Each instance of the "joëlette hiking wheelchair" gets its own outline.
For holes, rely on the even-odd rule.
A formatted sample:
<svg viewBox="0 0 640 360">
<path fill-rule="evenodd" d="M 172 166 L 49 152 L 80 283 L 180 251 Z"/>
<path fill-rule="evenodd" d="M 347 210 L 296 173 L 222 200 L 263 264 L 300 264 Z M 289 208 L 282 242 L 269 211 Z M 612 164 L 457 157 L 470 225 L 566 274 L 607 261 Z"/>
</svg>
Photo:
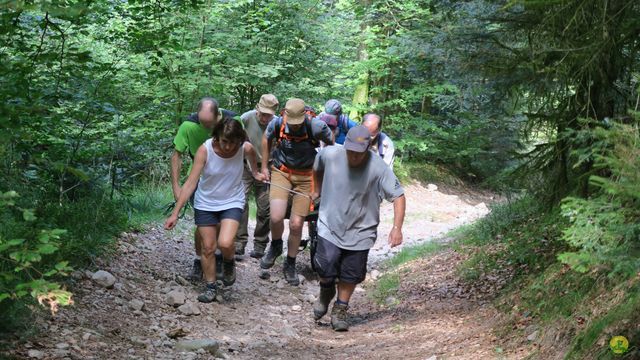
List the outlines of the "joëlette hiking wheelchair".
<svg viewBox="0 0 640 360">
<path fill-rule="evenodd" d="M 305 218 L 305 222 L 307 223 L 309 237 L 306 239 L 302 239 L 299 247 L 299 251 L 304 251 L 308 245 L 309 246 L 310 252 L 310 261 L 312 270 L 316 272 L 314 257 L 315 257 L 318 239 L 317 224 L 319 212 L 320 204 L 320 197 L 313 202 L 313 208 Z M 289 202 L 286 214 L 284 219 L 290 219 L 290 214 L 293 195 L 289 196 Z"/>
</svg>

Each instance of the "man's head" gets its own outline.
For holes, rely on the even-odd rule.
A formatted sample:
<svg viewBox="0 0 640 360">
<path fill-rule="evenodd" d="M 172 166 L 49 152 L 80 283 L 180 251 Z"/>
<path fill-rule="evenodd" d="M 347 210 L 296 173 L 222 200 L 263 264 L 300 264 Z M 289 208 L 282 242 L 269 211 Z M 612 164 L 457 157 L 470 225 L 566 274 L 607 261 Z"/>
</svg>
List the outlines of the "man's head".
<svg viewBox="0 0 640 360">
<path fill-rule="evenodd" d="M 369 156 L 370 134 L 369 130 L 364 126 L 360 125 L 352 128 L 348 131 L 343 147 L 346 149 L 348 163 L 350 167 L 359 167 L 364 165 Z"/>
<path fill-rule="evenodd" d="M 381 128 L 381 119 L 379 115 L 372 113 L 368 113 L 364 115 L 362 125 L 368 129 L 371 134 L 371 141 L 375 140 L 378 136 L 380 132 Z"/>
<path fill-rule="evenodd" d="M 204 97 L 199 101 L 197 110 L 197 114 L 199 122 L 206 128 L 212 129 L 218 120 L 219 106 L 217 100 L 213 98 L 209 97 Z"/>
<path fill-rule="evenodd" d="M 284 113 L 287 118 L 287 123 L 291 129 L 295 130 L 299 129 L 304 121 L 305 117 L 305 102 L 301 99 L 293 98 L 288 100 L 285 106 L 285 111 Z"/>
<path fill-rule="evenodd" d="M 333 133 L 334 137 L 338 135 L 339 130 L 338 128 L 337 117 L 338 116 L 325 113 L 323 113 L 318 117 L 321 121 L 325 122 L 331 131 Z"/>
<path fill-rule="evenodd" d="M 335 115 L 339 117 L 342 113 L 342 108 L 341 104 L 338 100 L 334 99 L 329 99 L 325 104 L 325 113 L 332 115 Z"/>
<path fill-rule="evenodd" d="M 272 94 L 263 94 L 256 106 L 257 116 L 259 121 L 262 126 L 267 125 L 273 118 L 277 111 L 279 103 L 276 97 Z"/>
</svg>

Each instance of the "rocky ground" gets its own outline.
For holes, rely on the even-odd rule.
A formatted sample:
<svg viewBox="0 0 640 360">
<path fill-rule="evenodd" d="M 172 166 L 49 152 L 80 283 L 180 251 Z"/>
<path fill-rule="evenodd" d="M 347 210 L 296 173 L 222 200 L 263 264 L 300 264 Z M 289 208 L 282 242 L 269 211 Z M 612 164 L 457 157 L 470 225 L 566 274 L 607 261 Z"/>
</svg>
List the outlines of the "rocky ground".
<svg viewBox="0 0 640 360">
<path fill-rule="evenodd" d="M 497 313 L 483 294 L 470 296 L 454 274 L 455 266 L 463 256 L 450 250 L 414 262 L 401 269 L 407 280 L 402 283 L 397 301 L 392 304 L 378 305 L 368 295 L 373 287 L 372 275 L 358 288 L 351 302 L 351 330 L 345 333 L 332 332 L 327 316 L 317 323 L 311 318 L 311 305 L 318 291 L 317 281 L 309 266 L 308 250 L 299 257 L 298 268 L 305 281 L 298 287 L 291 287 L 282 279 L 280 263 L 273 268 L 268 279 L 260 279 L 261 271 L 256 260 L 246 256 L 237 261 L 238 272 L 236 284 L 222 291 L 217 302 L 210 304 L 197 303 L 196 297 L 203 284 L 192 284 L 183 279 L 192 264 L 192 220 L 183 220 L 173 232 L 164 232 L 160 223 L 151 225 L 144 233 L 125 233 L 120 238 L 117 252 L 112 258 L 96 264 L 100 271 L 75 271 L 70 286 L 75 302 L 74 306 L 61 309 L 55 317 L 44 317 L 35 325 L 41 333 L 29 341 L 18 344 L 7 354 L 20 358 L 53 359 L 204 359 L 213 358 L 252 359 L 345 359 L 358 358 L 381 359 L 467 359 L 522 358 L 526 353 L 500 354 L 492 329 Z M 408 208 L 404 230 L 405 246 L 432 240 L 451 229 L 485 215 L 490 198 L 479 194 L 460 196 L 443 194 L 434 186 L 415 185 L 406 186 Z M 389 249 L 386 240 L 392 221 L 392 205 L 384 204 L 379 239 L 370 256 L 370 269 L 377 278 L 379 263 L 399 249 Z"/>
</svg>

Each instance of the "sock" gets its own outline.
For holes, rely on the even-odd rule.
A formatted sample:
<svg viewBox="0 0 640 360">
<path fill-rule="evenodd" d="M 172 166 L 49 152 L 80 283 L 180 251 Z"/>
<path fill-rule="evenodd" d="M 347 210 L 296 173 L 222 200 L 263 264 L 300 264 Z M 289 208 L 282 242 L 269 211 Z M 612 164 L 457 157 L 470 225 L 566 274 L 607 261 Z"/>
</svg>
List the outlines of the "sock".
<svg viewBox="0 0 640 360">
<path fill-rule="evenodd" d="M 208 282 L 206 286 L 207 288 L 212 289 L 216 289 L 217 287 L 215 282 L 211 282 L 211 283 Z"/>
<path fill-rule="evenodd" d="M 281 239 L 273 239 L 271 245 L 273 247 L 277 247 L 275 246 L 282 248 L 283 242 L 283 240 Z"/>
<path fill-rule="evenodd" d="M 296 262 L 296 258 L 294 257 L 287 256 L 286 258 L 287 264 L 292 265 L 294 265 L 295 267 Z"/>
<path fill-rule="evenodd" d="M 339 299 L 336 299 L 335 303 L 339 305 L 343 305 L 348 306 L 348 302 L 344 302 Z"/>
<path fill-rule="evenodd" d="M 233 257 L 230 259 L 223 258 L 223 262 L 228 263 L 230 264 L 235 262 L 235 257 Z"/>
</svg>

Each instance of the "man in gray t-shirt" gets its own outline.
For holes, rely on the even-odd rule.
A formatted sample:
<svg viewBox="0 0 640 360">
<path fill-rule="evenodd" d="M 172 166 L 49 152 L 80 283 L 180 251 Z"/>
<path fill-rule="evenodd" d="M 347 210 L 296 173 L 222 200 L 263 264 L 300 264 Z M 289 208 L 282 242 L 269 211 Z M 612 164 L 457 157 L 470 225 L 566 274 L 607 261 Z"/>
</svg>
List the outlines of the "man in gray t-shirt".
<svg viewBox="0 0 640 360">
<path fill-rule="evenodd" d="M 331 146 L 322 149 L 316 158 L 314 165 L 314 181 L 316 185 L 316 192 L 313 196 L 322 196 L 318 222 L 318 242 L 314 260 L 315 267 L 320 277 L 320 294 L 314 306 L 314 316 L 316 321 L 326 314 L 329 304 L 336 293 L 335 279 L 339 279 L 337 286 L 338 296 L 331 311 L 331 323 L 334 330 L 339 331 L 348 330 L 347 314 L 349 300 L 357 284 L 363 281 L 366 275 L 368 252 L 377 239 L 377 228 L 379 224 L 380 205 L 383 199 L 394 203 L 394 224 L 388 238 L 389 244 L 393 247 L 402 243 L 402 226 L 404 218 L 406 202 L 403 189 L 393 172 L 379 156 L 375 156 L 369 149 L 370 143 L 370 133 L 365 126 L 357 126 L 349 130 L 343 147 Z"/>
</svg>

